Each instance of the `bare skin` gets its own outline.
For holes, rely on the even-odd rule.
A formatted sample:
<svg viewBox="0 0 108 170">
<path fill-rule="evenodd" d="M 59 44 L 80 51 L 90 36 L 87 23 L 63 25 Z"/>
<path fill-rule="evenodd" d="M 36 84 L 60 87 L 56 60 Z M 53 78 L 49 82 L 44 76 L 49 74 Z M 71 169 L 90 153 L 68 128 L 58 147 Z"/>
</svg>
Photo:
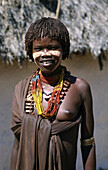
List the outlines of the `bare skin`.
<svg viewBox="0 0 108 170">
<path fill-rule="evenodd" d="M 81 138 L 82 140 L 91 138 L 93 136 L 94 126 L 93 110 L 92 103 L 92 97 L 90 87 L 88 83 L 85 80 L 77 78 L 76 79 L 75 83 L 71 85 L 64 98 L 61 104 L 58 112 L 55 121 L 60 121 L 71 120 L 75 117 L 80 113 L 82 114 L 81 133 Z M 35 62 L 45 75 L 48 76 L 56 74 L 58 69 L 61 65 L 61 60 L 62 56 L 63 55 L 55 56 L 46 55 L 46 51 L 47 52 L 51 52 L 49 51 L 52 50 L 58 51 L 62 53 L 62 49 L 60 44 L 58 41 L 49 39 L 50 38 L 46 37 L 36 41 L 38 40 L 33 41 L 33 54 L 41 51 L 45 53 L 45 55 L 40 56 L 36 55 L 34 55 L 34 60 Z M 96 169 L 95 150 L 95 146 L 92 146 L 88 147 L 81 147 L 84 167 L 85 170 L 94 170 Z M 42 86 L 45 92 L 48 93 L 52 92 L 54 87 L 50 84 L 42 83 Z M 43 98 L 43 108 L 46 109 L 47 105 L 47 101 Z M 41 62 L 48 59 L 49 63 Z M 52 64 L 49 60 L 53 60 Z M 71 79 L 73 78 L 71 75 Z M 58 62 L 54 62 L 54 61 L 56 61 Z"/>
</svg>

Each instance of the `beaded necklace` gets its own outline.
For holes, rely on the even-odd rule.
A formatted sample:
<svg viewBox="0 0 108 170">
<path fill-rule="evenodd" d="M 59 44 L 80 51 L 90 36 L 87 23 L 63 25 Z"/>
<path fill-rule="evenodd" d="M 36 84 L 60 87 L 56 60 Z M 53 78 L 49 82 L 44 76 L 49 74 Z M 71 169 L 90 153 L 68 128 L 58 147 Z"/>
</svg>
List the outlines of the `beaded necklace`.
<svg viewBox="0 0 108 170">
<path fill-rule="evenodd" d="M 40 79 L 41 69 L 40 71 L 38 70 L 35 77 L 33 78 L 32 79 L 32 85 L 31 92 L 35 103 L 36 109 L 37 107 L 38 115 L 44 116 L 42 117 L 50 119 L 51 118 L 55 115 L 55 114 L 58 108 L 59 104 L 59 99 L 61 91 L 63 87 L 64 71 L 63 67 L 60 74 L 60 76 L 59 80 L 57 84 L 54 88 L 52 93 L 51 96 L 48 101 L 48 105 L 45 111 L 43 108 L 42 103 L 42 90 L 43 92 L 42 85 Z"/>
</svg>

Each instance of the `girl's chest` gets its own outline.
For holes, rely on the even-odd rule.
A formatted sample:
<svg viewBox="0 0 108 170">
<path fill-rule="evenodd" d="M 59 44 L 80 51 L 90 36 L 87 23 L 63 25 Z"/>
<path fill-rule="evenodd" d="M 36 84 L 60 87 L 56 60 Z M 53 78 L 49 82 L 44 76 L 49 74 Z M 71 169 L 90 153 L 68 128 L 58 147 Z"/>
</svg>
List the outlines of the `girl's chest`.
<svg viewBox="0 0 108 170">
<path fill-rule="evenodd" d="M 63 97 L 63 99 L 60 99 L 60 103 L 57 111 L 56 119 L 59 120 L 70 120 L 74 118 L 81 110 L 82 100 L 80 94 L 76 88 L 72 87 L 69 89 L 68 90 Z M 44 94 L 43 97 L 42 106 L 43 104 L 44 111 L 48 106 L 48 96 Z M 50 96 L 50 89 L 49 92 L 46 93 L 49 93 L 49 98 Z M 56 104 L 55 102 L 54 104 Z"/>
</svg>

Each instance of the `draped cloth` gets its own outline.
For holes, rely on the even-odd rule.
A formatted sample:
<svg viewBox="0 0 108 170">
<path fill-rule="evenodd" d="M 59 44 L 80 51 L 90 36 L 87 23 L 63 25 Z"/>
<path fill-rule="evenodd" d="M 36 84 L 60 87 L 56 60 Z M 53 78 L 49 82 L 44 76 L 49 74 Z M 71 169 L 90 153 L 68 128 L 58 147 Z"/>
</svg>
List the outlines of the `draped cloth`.
<svg viewBox="0 0 108 170">
<path fill-rule="evenodd" d="M 11 160 L 11 170 L 75 170 L 77 147 L 78 128 L 81 120 L 80 116 L 75 119 L 76 120 L 62 121 L 56 121 L 51 123 L 48 119 L 44 119 L 36 114 L 35 110 L 34 109 L 35 115 L 30 115 L 25 113 L 24 110 L 24 105 L 30 78 L 29 78 L 22 81 L 16 85 L 15 90 L 13 97 L 12 104 L 12 128 L 11 128 L 15 136 L 14 143 L 12 151 Z"/>
</svg>

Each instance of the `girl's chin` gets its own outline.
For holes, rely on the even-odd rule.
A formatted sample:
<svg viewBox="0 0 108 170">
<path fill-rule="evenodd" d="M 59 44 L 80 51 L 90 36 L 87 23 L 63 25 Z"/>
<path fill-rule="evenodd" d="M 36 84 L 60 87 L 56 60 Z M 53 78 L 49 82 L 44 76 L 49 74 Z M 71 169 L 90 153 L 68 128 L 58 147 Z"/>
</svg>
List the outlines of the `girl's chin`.
<svg viewBox="0 0 108 170">
<path fill-rule="evenodd" d="M 49 72 L 54 72 L 52 71 L 56 70 L 57 66 L 56 66 L 53 64 L 54 65 L 50 64 L 46 64 L 42 65 L 44 64 L 40 65 L 37 64 L 37 65 L 42 71 L 46 73 Z"/>
<path fill-rule="evenodd" d="M 59 66 L 52 68 L 40 68 L 44 74 L 52 75 L 56 74 L 60 72 L 60 67 L 61 69 L 60 64 Z"/>
</svg>

